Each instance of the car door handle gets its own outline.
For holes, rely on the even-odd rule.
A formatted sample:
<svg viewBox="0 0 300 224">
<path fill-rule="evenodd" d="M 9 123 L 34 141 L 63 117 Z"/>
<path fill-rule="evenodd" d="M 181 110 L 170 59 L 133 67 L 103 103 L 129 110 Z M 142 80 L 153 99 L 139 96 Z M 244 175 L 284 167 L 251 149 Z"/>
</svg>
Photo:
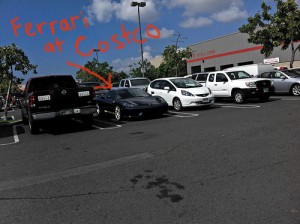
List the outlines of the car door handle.
<svg viewBox="0 0 300 224">
<path fill-rule="evenodd" d="M 217 86 L 217 84 L 214 84 L 214 86 Z"/>
</svg>

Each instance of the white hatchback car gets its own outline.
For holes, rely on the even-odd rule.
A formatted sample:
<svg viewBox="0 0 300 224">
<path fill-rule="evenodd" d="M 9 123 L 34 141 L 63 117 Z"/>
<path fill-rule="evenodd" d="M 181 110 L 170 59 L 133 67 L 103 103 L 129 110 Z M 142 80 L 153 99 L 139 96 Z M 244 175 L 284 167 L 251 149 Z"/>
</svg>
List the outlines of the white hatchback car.
<svg viewBox="0 0 300 224">
<path fill-rule="evenodd" d="M 208 107 L 214 103 L 214 97 L 210 89 L 199 84 L 194 80 L 189 78 L 179 77 L 170 77 L 166 78 L 160 78 L 155 80 L 150 83 L 147 89 L 148 93 L 155 96 L 161 96 L 167 102 L 169 106 L 173 106 L 174 109 L 178 111 L 185 107 L 199 107 L 204 106 Z"/>
</svg>

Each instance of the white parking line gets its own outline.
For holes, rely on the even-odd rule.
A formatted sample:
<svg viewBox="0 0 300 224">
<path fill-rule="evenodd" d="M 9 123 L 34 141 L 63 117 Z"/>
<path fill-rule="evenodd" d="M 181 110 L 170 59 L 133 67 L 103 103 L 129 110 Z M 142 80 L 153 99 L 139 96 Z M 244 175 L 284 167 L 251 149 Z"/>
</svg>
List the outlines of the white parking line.
<svg viewBox="0 0 300 224">
<path fill-rule="evenodd" d="M 4 146 L 18 143 L 19 141 L 18 135 L 16 130 L 16 126 L 14 124 L 13 128 L 14 142 L 7 143 L 1 144 L 0 145 L 0 146 Z"/>
<path fill-rule="evenodd" d="M 242 105 L 226 104 L 216 104 L 214 105 L 224 107 L 231 108 L 246 109 L 253 109 L 258 108 L 261 106 L 255 105 Z"/>
<path fill-rule="evenodd" d="M 113 127 L 108 127 L 106 128 L 100 127 L 96 125 L 93 125 L 91 126 L 97 129 L 103 130 L 108 129 L 114 129 L 122 127 L 122 125 L 118 125 L 111 123 L 102 121 L 98 121 L 100 122 L 111 125 L 113 125 Z M 83 124 L 85 123 L 80 120 L 75 120 L 78 122 L 82 124 Z"/>
<path fill-rule="evenodd" d="M 0 182 L 0 191 L 15 189 L 16 188 L 20 188 L 33 185 L 40 184 L 57 180 L 70 177 L 72 176 L 76 176 L 87 173 L 97 171 L 104 169 L 128 163 L 135 162 L 153 157 L 154 155 L 146 152 L 146 153 L 137 154 L 129 156 L 119 158 L 111 160 L 93 164 L 66 170 L 50 173 L 35 176 L 31 176 L 13 180 L 5 181 Z"/>
<path fill-rule="evenodd" d="M 177 112 L 169 112 L 167 113 L 177 117 L 184 117 L 182 118 L 191 117 L 195 117 L 200 115 L 198 114 L 191 113 Z"/>
<path fill-rule="evenodd" d="M 289 101 L 300 101 L 300 97 L 299 99 L 291 98 L 280 98 L 278 99 Z"/>
</svg>

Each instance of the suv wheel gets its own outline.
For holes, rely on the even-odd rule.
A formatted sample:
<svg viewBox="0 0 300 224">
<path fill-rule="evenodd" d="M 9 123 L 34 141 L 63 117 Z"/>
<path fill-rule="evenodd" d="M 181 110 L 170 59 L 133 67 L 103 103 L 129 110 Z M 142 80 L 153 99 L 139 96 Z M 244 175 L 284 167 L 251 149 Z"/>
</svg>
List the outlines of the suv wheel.
<svg viewBox="0 0 300 224">
<path fill-rule="evenodd" d="M 32 117 L 31 116 L 30 114 L 29 116 L 29 125 L 30 133 L 33 134 L 37 134 L 39 133 L 39 129 L 37 121 L 34 121 Z"/>
</svg>

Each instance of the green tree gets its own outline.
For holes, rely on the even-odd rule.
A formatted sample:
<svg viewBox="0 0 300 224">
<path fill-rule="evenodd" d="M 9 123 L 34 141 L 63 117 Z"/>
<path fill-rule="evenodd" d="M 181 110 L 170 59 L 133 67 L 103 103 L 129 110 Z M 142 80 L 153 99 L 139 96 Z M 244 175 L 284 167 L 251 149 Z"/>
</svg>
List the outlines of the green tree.
<svg viewBox="0 0 300 224">
<path fill-rule="evenodd" d="M 100 63 L 95 58 L 91 61 L 89 61 L 83 66 L 86 68 L 96 73 L 101 76 L 105 79 L 107 80 L 108 76 L 108 73 L 113 73 L 113 67 L 111 66 L 106 62 Z M 84 82 L 102 82 L 98 78 L 82 70 L 78 70 L 76 73 L 76 78 L 81 80 Z"/>
<path fill-rule="evenodd" d="M 120 82 L 121 79 L 124 79 L 128 77 L 128 75 L 123 71 L 119 72 L 113 72 L 112 75 L 112 83 L 116 83 Z"/>
<path fill-rule="evenodd" d="M 165 47 L 165 49 L 162 55 L 163 55 L 163 62 L 159 67 L 159 72 L 160 76 L 166 77 L 173 76 L 183 76 L 187 75 L 187 68 L 186 59 L 191 57 L 192 55 L 192 50 L 189 48 L 182 49 L 178 49 L 176 45 L 172 45 Z"/>
<path fill-rule="evenodd" d="M 157 78 L 157 69 L 151 64 L 149 60 L 145 59 L 144 60 L 144 64 L 145 74 L 144 74 L 146 78 L 150 78 L 148 79 L 152 80 L 156 78 Z M 131 69 L 131 71 L 130 75 L 133 77 L 141 77 L 143 76 L 141 70 L 141 66 L 142 64 L 140 60 L 137 67 Z"/>
<path fill-rule="evenodd" d="M 276 7 L 276 11 L 272 14 L 270 13 L 271 7 L 264 2 L 261 4 L 262 12 L 257 12 L 254 17 L 248 17 L 248 24 L 243 25 L 239 29 L 241 33 L 246 33 L 250 36 L 248 40 L 249 43 L 258 44 L 264 45 L 260 52 L 267 57 L 269 57 L 273 51 L 275 47 L 281 46 L 281 50 L 285 50 L 291 46 L 291 54 L 290 67 L 292 68 L 296 52 L 299 51 L 300 44 L 295 47 L 295 42 L 300 40 L 300 11 L 297 4 L 294 0 L 273 0 L 277 3 Z"/>
<path fill-rule="evenodd" d="M 25 75 L 30 71 L 33 71 L 34 75 L 38 73 L 36 71 L 37 65 L 35 65 L 31 64 L 28 58 L 25 54 L 23 50 L 19 48 L 13 43 L 14 44 L 12 44 L 8 46 L 0 47 L 0 74 L 5 75 L 9 81 L 7 88 L 7 98 L 4 110 L 4 120 L 7 120 L 7 114 L 8 98 L 11 92 L 14 80 L 16 80 L 14 76 L 14 71 L 18 71 Z"/>
</svg>

